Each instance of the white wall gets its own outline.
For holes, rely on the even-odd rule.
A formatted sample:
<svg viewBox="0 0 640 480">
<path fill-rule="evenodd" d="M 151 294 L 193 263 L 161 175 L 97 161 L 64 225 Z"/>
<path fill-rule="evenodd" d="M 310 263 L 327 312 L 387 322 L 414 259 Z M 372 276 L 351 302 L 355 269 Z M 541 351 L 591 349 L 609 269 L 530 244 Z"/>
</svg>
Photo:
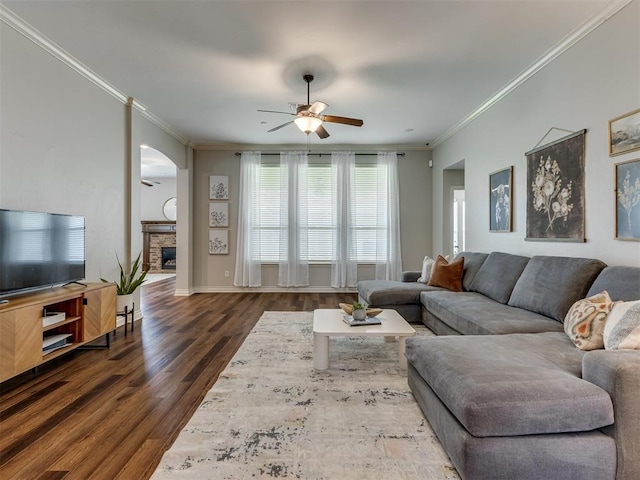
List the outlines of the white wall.
<svg viewBox="0 0 640 480">
<path fill-rule="evenodd" d="M 125 153 L 126 144 L 125 119 L 125 106 L 99 89 L 13 29 L 0 22 L 0 36 L 2 67 L 0 74 L 0 115 L 2 127 L 0 142 L 0 206 L 4 208 L 54 212 L 86 216 L 87 280 L 99 280 L 100 275 L 116 279 L 115 252 L 123 253 L 125 241 L 125 210 L 129 208 L 125 203 L 126 178 Z"/>
<path fill-rule="evenodd" d="M 184 144 L 168 134 L 146 118 L 143 118 L 140 123 L 141 137 L 141 143 L 149 146 L 161 152 L 175 163 L 178 168 L 182 169 L 187 168 L 187 149 Z"/>
<path fill-rule="evenodd" d="M 640 242 L 614 240 L 615 213 L 614 182 L 614 163 L 640 157 L 639 151 L 611 158 L 608 154 L 608 120 L 640 107 L 640 2 L 634 1 L 559 57 L 490 109 L 434 150 L 434 246 L 437 251 L 444 249 L 440 233 L 444 223 L 442 209 L 437 206 L 443 195 L 443 169 L 465 159 L 466 219 L 466 249 L 473 251 L 501 251 L 527 255 L 560 255 L 598 258 L 611 265 L 640 265 Z M 525 242 L 527 189 L 525 152 L 531 150 L 552 126 L 575 131 L 586 128 L 586 243 L 548 242 Z M 514 165 L 514 229 L 512 233 L 489 233 L 488 183 L 489 173 Z"/>
<path fill-rule="evenodd" d="M 117 279 L 118 270 L 115 258 L 116 251 L 124 262 L 131 251 L 135 257 L 141 248 L 139 179 L 140 175 L 140 144 L 145 142 L 164 152 L 179 165 L 186 166 L 188 148 L 137 112 L 106 92 L 12 28 L 0 21 L 0 207 L 6 208 L 82 215 L 86 217 L 87 281 L 99 281 L 100 277 Z"/>
<path fill-rule="evenodd" d="M 146 180 L 160 182 L 150 187 L 142 184 L 140 188 L 141 198 L 141 219 L 144 221 L 159 221 L 166 220 L 163 211 L 164 203 L 169 199 L 177 196 L 176 178 L 161 177 L 159 178 L 146 178 Z"/>
<path fill-rule="evenodd" d="M 235 269 L 235 244 L 237 229 L 240 159 L 235 154 L 235 150 L 196 150 L 194 159 L 193 220 L 194 291 L 221 291 L 233 289 L 233 277 Z M 398 158 L 398 172 L 400 187 L 400 213 L 403 265 L 404 270 L 420 270 L 423 256 L 431 252 L 431 170 L 428 166 L 429 151 L 411 151 L 400 148 L 397 151 L 405 151 L 406 155 Z M 209 175 L 229 175 L 229 209 L 230 225 L 229 229 L 230 251 L 229 255 L 208 255 L 208 189 Z M 330 290 L 330 265 L 311 265 L 310 270 L 310 284 L 317 289 Z M 263 287 L 275 287 L 277 282 L 277 266 L 265 265 L 263 269 Z M 373 278 L 373 267 L 362 266 L 359 270 L 359 279 Z M 269 146 L 262 151 L 279 152 L 279 146 Z M 376 152 L 376 148 L 359 147 L 359 151 Z M 333 150 L 354 150 L 353 145 L 349 148 L 338 147 Z M 257 150 L 254 145 L 243 150 Z M 225 271 L 229 271 L 229 277 L 225 277 Z"/>
</svg>

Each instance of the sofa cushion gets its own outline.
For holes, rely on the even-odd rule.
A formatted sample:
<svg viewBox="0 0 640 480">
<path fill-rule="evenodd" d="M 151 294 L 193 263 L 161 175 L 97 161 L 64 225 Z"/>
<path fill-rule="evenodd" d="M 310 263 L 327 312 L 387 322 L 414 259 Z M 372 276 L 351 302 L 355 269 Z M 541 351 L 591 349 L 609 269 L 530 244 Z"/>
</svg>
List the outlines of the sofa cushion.
<svg viewBox="0 0 640 480">
<path fill-rule="evenodd" d="M 616 266 L 608 266 L 602 270 L 593 283 L 586 296 L 591 296 L 605 290 L 608 292 L 613 301 L 627 301 L 640 300 L 640 267 Z"/>
<path fill-rule="evenodd" d="M 431 272 L 434 264 L 435 264 L 435 260 L 429 256 L 425 256 L 423 260 L 422 268 L 420 277 L 416 281 L 427 284 L 431 276 Z"/>
<path fill-rule="evenodd" d="M 562 322 L 571 306 L 578 300 L 584 298 L 594 280 L 606 265 L 601 261 L 593 259 L 566 257 L 535 256 L 530 259 L 515 286 L 508 304 L 542 314 Z"/>
<path fill-rule="evenodd" d="M 563 332 L 563 327 L 558 322 L 542 315 L 496 302 L 478 293 L 466 292 L 435 291 L 420 293 L 420 299 L 425 309 L 442 322 L 452 329 L 464 335 L 482 335 L 516 333 L 557 332 Z"/>
<path fill-rule="evenodd" d="M 365 280 L 357 282 L 357 287 L 359 295 L 367 304 L 374 306 L 401 305 L 406 304 L 420 304 L 420 293 L 424 291 L 442 290 L 441 288 L 429 286 L 418 282 L 410 282 L 410 283 L 387 280 Z"/>
<path fill-rule="evenodd" d="M 454 258 L 457 259 L 461 257 L 464 257 L 463 282 L 463 290 L 468 291 L 473 280 L 478 271 L 488 256 L 488 253 L 470 252 L 461 252 Z"/>
<path fill-rule="evenodd" d="M 564 328 L 565 332 L 576 346 L 578 348 L 582 350 L 591 350 L 604 348 L 603 334 L 607 317 L 614 304 L 609 296 L 608 292 L 605 291 L 598 294 L 579 300 L 573 304 L 566 316 L 564 322 Z"/>
<path fill-rule="evenodd" d="M 629 350 L 640 350 L 640 300 L 631 302 L 620 302 L 615 305 L 609 314 L 604 329 L 604 345 L 607 350 L 616 350 L 620 349 Z"/>
<path fill-rule="evenodd" d="M 524 269 L 529 261 L 529 257 L 521 256 L 498 252 L 492 252 L 488 256 L 478 271 L 468 290 L 480 293 L 498 302 L 505 304 L 508 302 L 514 287 Z"/>
<path fill-rule="evenodd" d="M 429 286 L 441 287 L 453 291 L 458 292 L 462 292 L 462 279 L 464 264 L 464 258 L 462 257 L 450 263 L 442 256 L 439 254 L 431 270 L 431 276 L 428 282 Z"/>
<path fill-rule="evenodd" d="M 564 333 L 547 332 L 538 334 L 477 336 L 415 337 L 407 339 L 406 358 L 460 423 L 475 437 L 542 434 L 588 431 L 613 424 L 613 404 L 607 392 L 595 385 L 581 379 L 582 358 L 585 352 L 576 349 Z"/>
</svg>

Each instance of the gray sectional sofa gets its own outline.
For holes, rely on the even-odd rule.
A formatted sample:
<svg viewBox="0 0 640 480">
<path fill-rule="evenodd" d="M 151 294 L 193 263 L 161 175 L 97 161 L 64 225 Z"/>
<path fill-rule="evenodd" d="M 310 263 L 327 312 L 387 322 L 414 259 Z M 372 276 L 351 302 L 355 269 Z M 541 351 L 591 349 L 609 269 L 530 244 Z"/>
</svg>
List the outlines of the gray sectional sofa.
<svg viewBox="0 0 640 480">
<path fill-rule="evenodd" d="M 580 258 L 537 256 L 531 258 L 496 252 L 489 254 L 464 251 L 463 292 L 454 292 L 416 282 L 419 272 L 406 272 L 402 282 L 360 281 L 357 289 L 362 300 L 376 307 L 397 309 L 408 321 L 422 322 L 439 336 L 433 337 L 418 336 L 407 340 L 408 382 L 419 405 L 463 479 L 563 479 L 640 480 L 640 351 L 578 350 L 564 332 L 563 320 L 574 301 L 608 290 L 612 300 L 640 300 L 640 267 L 609 267 L 597 260 Z"/>
</svg>

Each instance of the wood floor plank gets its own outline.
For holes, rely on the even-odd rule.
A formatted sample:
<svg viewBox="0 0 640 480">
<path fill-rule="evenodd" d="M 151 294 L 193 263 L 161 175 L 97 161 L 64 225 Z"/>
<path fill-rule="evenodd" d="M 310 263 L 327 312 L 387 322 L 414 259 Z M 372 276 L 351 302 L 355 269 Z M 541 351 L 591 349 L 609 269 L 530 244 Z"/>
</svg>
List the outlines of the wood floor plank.
<svg viewBox="0 0 640 480">
<path fill-rule="evenodd" d="M 141 295 L 143 318 L 125 338 L 121 326 L 109 349 L 74 351 L 39 367 L 37 372 L 28 372 L 0 384 L 0 475 L 2 479 L 82 480 L 147 479 L 154 471 L 162 455 L 170 446 L 264 311 L 310 311 L 317 308 L 335 308 L 339 302 L 353 302 L 356 294 L 256 293 L 252 292 L 200 294 L 184 297 L 174 297 L 175 281 L 169 280 L 142 287 Z"/>
</svg>

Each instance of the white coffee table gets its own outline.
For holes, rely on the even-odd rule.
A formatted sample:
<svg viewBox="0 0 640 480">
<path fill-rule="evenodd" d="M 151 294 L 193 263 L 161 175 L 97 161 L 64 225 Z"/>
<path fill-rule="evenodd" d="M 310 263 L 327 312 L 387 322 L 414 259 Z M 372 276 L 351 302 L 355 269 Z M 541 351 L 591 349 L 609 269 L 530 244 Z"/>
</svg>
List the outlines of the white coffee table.
<svg viewBox="0 0 640 480">
<path fill-rule="evenodd" d="M 382 321 L 381 325 L 363 326 L 349 326 L 343 320 L 344 311 L 338 309 L 316 309 L 314 313 L 313 324 L 314 346 L 314 367 L 319 370 L 326 370 L 329 365 L 329 336 L 372 336 L 385 337 L 385 340 L 392 340 L 398 337 L 399 341 L 399 363 L 401 368 L 406 369 L 408 364 L 405 355 L 405 345 L 406 337 L 415 335 L 415 330 L 402 316 L 392 309 L 386 309 L 378 316 Z"/>
</svg>

